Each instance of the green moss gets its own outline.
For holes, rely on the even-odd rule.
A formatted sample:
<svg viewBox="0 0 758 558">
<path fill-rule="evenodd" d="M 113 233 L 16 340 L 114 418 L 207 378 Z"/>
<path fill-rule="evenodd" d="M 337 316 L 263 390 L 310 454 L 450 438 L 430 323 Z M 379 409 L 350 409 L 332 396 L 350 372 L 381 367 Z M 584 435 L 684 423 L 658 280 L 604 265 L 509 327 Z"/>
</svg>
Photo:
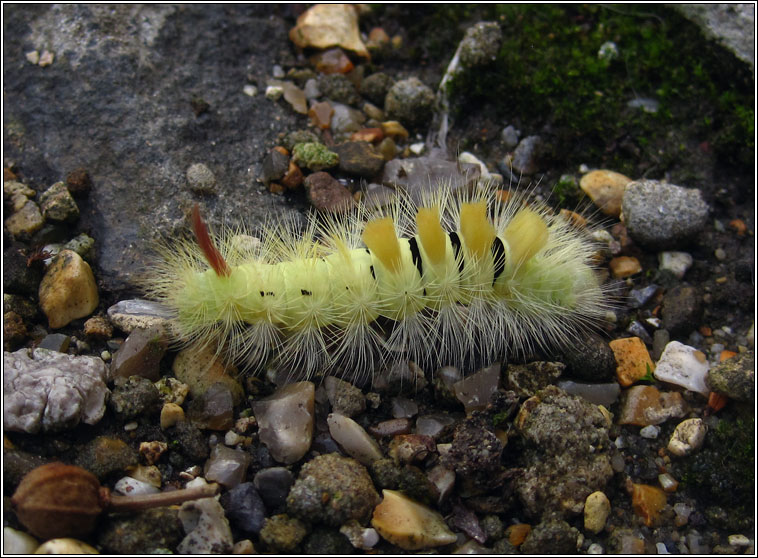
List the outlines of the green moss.
<svg viewBox="0 0 758 558">
<path fill-rule="evenodd" d="M 555 136 L 553 159 L 569 167 L 583 162 L 606 166 L 633 176 L 648 171 L 659 175 L 675 166 L 687 167 L 685 159 L 703 156 L 697 149 L 713 150 L 727 160 L 752 165 L 754 154 L 753 127 L 753 80 L 747 67 L 719 48 L 708 48 L 698 29 L 673 11 L 660 6 L 645 5 L 643 9 L 593 5 L 489 5 L 484 16 L 502 23 L 504 39 L 498 58 L 488 69 L 463 72 L 450 84 L 461 121 L 469 110 L 480 110 L 484 104 L 507 122 L 525 122 L 535 131 L 547 126 Z M 629 101 L 642 98 L 654 98 L 660 106 L 655 114 L 627 106 Z M 597 53 L 606 42 L 616 43 L 619 54 L 614 58 L 600 58 Z M 679 138 L 671 131 L 684 132 Z"/>
<path fill-rule="evenodd" d="M 339 156 L 322 144 L 313 142 L 307 143 L 298 143 L 293 148 L 293 160 L 298 166 L 305 167 L 317 172 L 329 168 L 336 166 L 339 162 Z"/>
</svg>

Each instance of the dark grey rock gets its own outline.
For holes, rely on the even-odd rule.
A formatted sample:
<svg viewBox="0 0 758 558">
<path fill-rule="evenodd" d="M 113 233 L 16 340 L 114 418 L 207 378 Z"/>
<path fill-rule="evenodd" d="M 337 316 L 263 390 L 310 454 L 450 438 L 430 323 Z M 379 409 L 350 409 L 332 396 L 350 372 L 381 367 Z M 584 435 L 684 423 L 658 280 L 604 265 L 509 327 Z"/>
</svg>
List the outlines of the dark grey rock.
<svg viewBox="0 0 758 558">
<path fill-rule="evenodd" d="M 165 549 L 172 550 L 177 546 L 184 536 L 182 525 L 178 517 L 178 509 L 163 507 L 111 518 L 98 532 L 98 543 L 108 553 L 130 555 L 150 554 L 159 549 Z"/>
<path fill-rule="evenodd" d="M 451 191 L 467 190 L 477 182 L 481 173 L 480 168 L 477 164 L 455 162 L 433 156 L 404 159 L 393 159 L 385 164 L 381 182 L 386 186 L 407 192 L 414 201 L 419 203 L 425 193 L 436 189 L 439 184 L 443 182 L 449 185 Z"/>
<path fill-rule="evenodd" d="M 274 63 L 281 62 L 279 51 L 287 43 L 292 22 L 279 15 L 279 9 L 271 6 L 129 5 L 109 6 L 93 4 L 13 5 L 4 10 L 4 64 L 9 70 L 4 77 L 4 118 L 15 125 L 4 137 L 4 156 L 17 162 L 30 184 L 52 184 L 63 179 L 68 170 L 84 166 L 96 188 L 79 202 L 81 229 L 91 231 L 98 244 L 98 261 L 93 272 L 107 291 L 135 290 L 135 276 L 146 267 L 152 243 L 159 237 L 177 235 L 187 224 L 185 216 L 197 199 L 192 191 L 182 188 L 189 165 L 200 160 L 215 169 L 221 203 L 206 200 L 203 212 L 211 226 L 245 224 L 253 226 L 275 216 L 293 212 L 282 197 L 269 194 L 256 183 L 265 149 L 276 143 L 277 134 L 296 127 L 299 116 L 287 105 L 268 102 L 263 95 L 251 98 L 240 92 L 249 72 L 262 84 Z M 26 62 L 25 54 L 30 48 L 46 46 L 55 53 L 54 63 L 44 68 Z M 194 95 L 204 98 L 210 108 L 197 116 L 190 101 Z M 13 249 L 6 243 L 4 262 Z"/>
<path fill-rule="evenodd" d="M 700 190 L 686 188 L 653 180 L 641 180 L 629 183 L 625 189 L 622 201 L 623 218 L 631 237 L 638 243 L 651 249 L 662 250 L 681 247 L 692 241 L 704 227 L 709 213 L 709 207 L 703 199 Z"/>
<path fill-rule="evenodd" d="M 295 480 L 292 472 L 283 467 L 269 467 L 258 472 L 255 476 L 253 482 L 260 496 L 267 507 L 272 510 L 276 510 L 282 507 L 286 504 L 286 498 L 292 485 Z"/>
<path fill-rule="evenodd" d="M 606 340 L 593 333 L 589 333 L 561 347 L 562 359 L 567 365 L 566 375 L 575 379 L 598 382 L 614 378 L 617 365 L 612 351 Z"/>
<path fill-rule="evenodd" d="M 550 520 L 538 524 L 532 529 L 520 548 L 521 552 L 525 554 L 545 554 L 568 555 L 577 553 L 577 541 L 579 537 L 579 531 L 564 521 L 560 520 Z"/>
<path fill-rule="evenodd" d="M 188 185 L 191 191 L 198 193 L 212 193 L 216 191 L 217 182 L 214 174 L 204 163 L 194 163 L 187 169 L 186 174 Z"/>
<path fill-rule="evenodd" d="M 702 314 L 702 301 L 697 287 L 683 285 L 675 287 L 666 293 L 663 298 L 661 314 L 664 327 L 674 336 L 685 335 L 699 327 Z"/>
<path fill-rule="evenodd" d="M 378 106 L 383 106 L 385 98 L 387 93 L 394 83 L 394 81 L 388 74 L 381 72 L 377 72 L 370 75 L 363 80 L 360 87 L 361 94 Z"/>
<path fill-rule="evenodd" d="M 349 141 L 332 147 L 333 151 L 337 153 L 339 157 L 339 169 L 346 173 L 362 177 L 369 178 L 373 177 L 381 171 L 385 163 L 384 157 L 378 154 L 370 143 L 363 141 Z"/>
<path fill-rule="evenodd" d="M 276 181 L 281 179 L 287 171 L 289 166 L 289 157 L 275 149 L 272 149 L 267 152 L 263 162 L 261 179 L 264 184 L 267 185 L 272 181 Z"/>
<path fill-rule="evenodd" d="M 322 96 L 333 101 L 350 105 L 356 105 L 360 102 L 360 98 L 354 86 L 346 76 L 342 74 L 329 74 L 319 76 L 318 81 L 318 87 Z"/>
<path fill-rule="evenodd" d="M 195 425 L 188 421 L 183 421 L 176 424 L 174 428 L 169 430 L 168 434 L 174 442 L 176 448 L 189 459 L 193 461 L 201 461 L 208 457 L 210 451 L 207 438 Z"/>
<path fill-rule="evenodd" d="M 539 169 L 539 160 L 543 146 L 542 139 L 538 136 L 529 136 L 522 139 L 519 143 L 514 152 L 510 165 L 515 172 L 525 175 L 530 175 L 536 173 Z"/>
<path fill-rule="evenodd" d="M 132 376 L 123 383 L 115 387 L 111 395 L 111 398 L 108 404 L 115 414 L 124 420 L 133 419 L 143 414 L 151 414 L 160 410 L 160 395 L 158 390 L 149 379 L 137 376 Z"/>
<path fill-rule="evenodd" d="M 230 522 L 232 526 L 246 533 L 258 534 L 263 526 L 266 515 L 266 510 L 264 503 L 252 482 L 246 482 L 235 487 L 222 495 L 220 501 Z"/>
</svg>

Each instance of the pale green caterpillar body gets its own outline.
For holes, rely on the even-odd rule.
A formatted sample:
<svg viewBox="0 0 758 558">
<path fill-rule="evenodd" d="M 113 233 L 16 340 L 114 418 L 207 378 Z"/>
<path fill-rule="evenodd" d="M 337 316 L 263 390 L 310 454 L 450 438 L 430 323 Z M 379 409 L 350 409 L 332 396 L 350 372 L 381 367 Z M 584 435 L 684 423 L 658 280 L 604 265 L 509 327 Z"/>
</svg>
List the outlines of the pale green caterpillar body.
<svg viewBox="0 0 758 558">
<path fill-rule="evenodd" d="M 468 194 L 454 194 L 444 186 L 417 204 L 401 194 L 392 205 L 377 212 L 361 205 L 348 216 L 312 216 L 304 233 L 288 221 L 265 227 L 260 244 L 242 243 L 243 237 L 229 230 L 204 243 L 195 225 L 198 242 L 185 240 L 165 246 L 147 287 L 151 296 L 173 310 L 177 337 L 189 343 L 213 343 L 225 350 L 228 358 L 258 368 L 271 363 L 294 376 L 309 377 L 318 373 L 338 373 L 355 378 L 372 373 L 396 361 L 411 360 L 420 365 L 451 365 L 466 368 L 474 362 L 492 362 L 511 353 L 565 344 L 603 317 L 608 305 L 592 264 L 596 249 L 586 233 L 540 204 L 527 205 L 525 195 L 514 193 L 504 200 L 487 188 Z"/>
</svg>

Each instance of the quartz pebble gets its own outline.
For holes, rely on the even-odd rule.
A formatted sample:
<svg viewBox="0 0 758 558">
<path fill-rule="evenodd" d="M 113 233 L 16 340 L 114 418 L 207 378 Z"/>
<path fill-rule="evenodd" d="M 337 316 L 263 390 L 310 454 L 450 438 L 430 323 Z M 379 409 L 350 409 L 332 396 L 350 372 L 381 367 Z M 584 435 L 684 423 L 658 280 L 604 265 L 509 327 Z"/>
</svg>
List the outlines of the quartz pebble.
<svg viewBox="0 0 758 558">
<path fill-rule="evenodd" d="M 640 429 L 639 433 L 641 437 L 648 439 L 656 439 L 660 433 L 660 427 L 656 425 L 649 425 Z"/>
<path fill-rule="evenodd" d="M 683 417 L 689 409 L 679 392 L 661 392 L 653 386 L 641 385 L 636 385 L 623 392 L 621 407 L 619 413 L 618 424 L 631 424 L 639 426 L 645 426 L 653 424 L 660 424 L 671 418 Z"/>
<path fill-rule="evenodd" d="M 123 477 L 115 484 L 114 489 L 121 494 L 128 496 L 144 495 L 149 494 L 156 494 L 160 492 L 160 490 L 151 484 L 126 476 L 128 477 Z"/>
<path fill-rule="evenodd" d="M 227 488 L 232 488 L 237 486 L 244 480 L 247 468 L 251 459 L 250 453 L 243 451 L 229 448 L 221 444 L 218 444 L 211 450 L 209 459 L 205 462 L 204 475 L 208 481 L 217 482 Z"/>
<path fill-rule="evenodd" d="M 450 531 L 441 515 L 427 507 L 414 501 L 397 491 L 384 489 L 382 493 L 383 497 L 382 501 L 374 510 L 371 524 L 384 539 L 406 550 L 418 550 L 451 544 L 457 541 L 457 536 Z"/>
<path fill-rule="evenodd" d="M 340 527 L 340 532 L 348 538 L 353 547 L 364 550 L 368 550 L 372 548 L 378 543 L 380 539 L 376 530 L 372 528 L 364 528 L 360 523 L 355 520 L 351 520 Z"/>
<path fill-rule="evenodd" d="M 224 514 L 224 510 L 215 498 L 205 498 L 183 503 L 179 512 L 179 518 L 187 535 L 176 548 L 179 554 L 222 554 L 231 552 L 233 540 L 229 523 Z"/>
<path fill-rule="evenodd" d="M 187 418 L 199 428 L 222 431 L 230 429 L 234 425 L 233 414 L 233 397 L 227 385 L 220 382 L 213 384 L 202 394 L 193 399 L 188 406 Z"/>
<path fill-rule="evenodd" d="M 706 383 L 706 377 L 710 367 L 705 354 L 691 346 L 685 345 L 677 341 L 671 341 L 666 346 L 656 366 L 654 374 L 655 378 L 661 381 L 677 385 L 706 396 L 711 392 Z"/>
<path fill-rule="evenodd" d="M 331 413 L 327 418 L 330 433 L 332 437 L 344 450 L 347 454 L 356 459 L 365 465 L 369 465 L 374 461 L 383 458 L 381 450 L 378 445 L 361 426 L 351 419 L 336 413 Z"/>
<path fill-rule="evenodd" d="M 168 347 L 168 339 L 163 328 L 155 326 L 149 329 L 138 328 L 132 331 L 124 342 L 114 354 L 111 364 L 111 374 L 113 378 L 120 377 L 127 378 L 136 374 L 156 382 L 160 377 L 159 365 Z"/>
<path fill-rule="evenodd" d="M 348 4 L 318 4 L 303 12 L 298 18 L 296 24 L 289 32 L 290 39 L 300 48 L 309 48 L 324 49 L 336 46 L 352 51 L 364 58 L 369 59 L 369 53 L 361 39 L 356 8 Z"/>
<path fill-rule="evenodd" d="M 437 414 L 427 415 L 419 416 L 416 421 L 415 433 L 435 437 L 441 434 L 445 427 L 449 426 L 455 423 L 455 418 L 449 415 Z"/>
<path fill-rule="evenodd" d="M 99 301 L 97 286 L 90 266 L 75 252 L 68 250 L 62 250 L 48 269 L 43 278 L 39 288 L 39 294 L 40 306 L 47 317 L 51 328 L 55 329 L 65 326 L 75 319 L 84 317 L 92 313 L 98 305 Z"/>
<path fill-rule="evenodd" d="M 684 421 L 677 425 L 671 437 L 667 448 L 670 453 L 679 457 L 683 457 L 689 455 L 700 448 L 703 444 L 707 430 L 707 426 L 703 420 L 699 418 L 692 418 Z"/>
<path fill-rule="evenodd" d="M 313 382 L 299 382 L 284 386 L 269 397 L 253 402 L 253 411 L 259 426 L 259 435 L 261 442 L 265 444 L 274 459 L 280 463 L 291 464 L 302 458 L 311 446 L 314 426 L 315 388 Z"/>
<path fill-rule="evenodd" d="M 455 485 L 456 475 L 454 471 L 440 464 L 438 464 L 428 471 L 427 476 L 429 480 L 432 484 L 437 494 L 437 501 L 439 505 L 446 500 L 450 495 Z"/>
<path fill-rule="evenodd" d="M 691 266 L 693 262 L 693 258 L 688 252 L 665 251 L 658 254 L 659 268 L 662 271 L 668 271 L 681 280 L 687 271 Z"/>
<path fill-rule="evenodd" d="M 596 491 L 589 495 L 585 501 L 584 512 L 584 528 L 592 533 L 598 534 L 604 529 L 606 522 L 611 510 L 610 502 L 605 494 L 601 491 Z"/>
</svg>

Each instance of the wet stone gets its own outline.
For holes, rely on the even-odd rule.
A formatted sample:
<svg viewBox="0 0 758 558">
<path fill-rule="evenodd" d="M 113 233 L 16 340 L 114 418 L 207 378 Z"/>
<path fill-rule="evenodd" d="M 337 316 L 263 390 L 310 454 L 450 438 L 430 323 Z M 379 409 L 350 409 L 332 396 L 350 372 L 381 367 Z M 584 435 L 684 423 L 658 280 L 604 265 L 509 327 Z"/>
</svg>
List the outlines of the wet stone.
<svg viewBox="0 0 758 558">
<path fill-rule="evenodd" d="M 666 346 L 655 368 L 654 376 L 658 380 L 680 386 L 708 397 L 710 390 L 706 384 L 706 379 L 709 369 L 709 364 L 705 354 L 694 348 L 676 341 L 671 341 Z"/>
<path fill-rule="evenodd" d="M 63 353 L 67 352 L 70 344 L 71 338 L 70 336 L 63 334 L 49 334 L 43 338 L 38 347 L 44 349 Z"/>
<path fill-rule="evenodd" d="M 211 385 L 206 392 L 193 399 L 190 403 L 187 410 L 187 418 L 200 429 L 219 430 L 228 430 L 234 425 L 233 412 L 233 396 L 227 385 L 218 382 Z"/>
<path fill-rule="evenodd" d="M 331 454 L 316 457 L 303 466 L 295 483 L 292 487 L 287 498 L 287 506 L 288 512 L 309 521 L 318 522 L 337 527 L 351 519 L 355 519 L 362 523 L 367 522 L 373 509 L 379 501 L 379 496 L 374 488 L 371 478 L 365 468 L 354 459 Z"/>
<path fill-rule="evenodd" d="M 616 373 L 618 381 L 622 386 L 627 387 L 633 384 L 653 371 L 655 367 L 651 359 L 648 351 L 643 341 L 638 337 L 631 337 L 613 340 L 609 345 L 613 352 L 617 364 Z"/>
<path fill-rule="evenodd" d="M 624 191 L 626 187 L 633 180 L 622 174 L 608 170 L 594 170 L 584 175 L 580 181 L 580 187 L 590 198 L 597 207 L 605 214 L 614 217 L 618 217 L 621 212 L 621 207 Z"/>
<path fill-rule="evenodd" d="M 660 424 L 671 418 L 678 418 L 684 416 L 688 410 L 687 405 L 679 392 L 661 392 L 654 386 L 634 385 L 623 393 L 617 424 L 630 424 L 641 426 Z"/>
<path fill-rule="evenodd" d="M 566 555 L 575 554 L 577 550 L 577 541 L 580 535 L 579 531 L 564 521 L 560 520 L 550 520 L 538 524 L 533 527 L 523 543 L 520 547 L 521 552 L 525 554 L 551 554 Z"/>
<path fill-rule="evenodd" d="M 231 525 L 245 533 L 258 534 L 263 526 L 266 515 L 266 510 L 264 503 L 255 487 L 249 482 L 245 482 L 222 494 L 220 502 Z"/>
<path fill-rule="evenodd" d="M 121 377 L 126 378 L 136 375 L 156 381 L 160 378 L 160 362 L 168 347 L 168 340 L 162 327 L 153 327 L 149 329 L 136 329 L 130 333 L 126 340 L 114 354 L 111 364 L 111 374 L 112 378 Z"/>
<path fill-rule="evenodd" d="M 136 376 L 125 379 L 121 385 L 117 385 L 113 391 L 108 405 L 121 420 L 128 420 L 138 417 L 143 414 L 150 414 L 157 413 L 161 408 L 160 397 L 158 391 L 150 380 Z"/>
<path fill-rule="evenodd" d="M 292 472 L 283 467 L 270 467 L 260 470 L 254 477 L 253 482 L 258 493 L 268 509 L 275 510 L 282 508 L 286 503 L 286 499 L 290 489 L 295 480 Z"/>
</svg>

